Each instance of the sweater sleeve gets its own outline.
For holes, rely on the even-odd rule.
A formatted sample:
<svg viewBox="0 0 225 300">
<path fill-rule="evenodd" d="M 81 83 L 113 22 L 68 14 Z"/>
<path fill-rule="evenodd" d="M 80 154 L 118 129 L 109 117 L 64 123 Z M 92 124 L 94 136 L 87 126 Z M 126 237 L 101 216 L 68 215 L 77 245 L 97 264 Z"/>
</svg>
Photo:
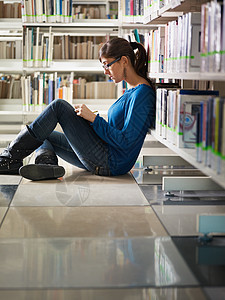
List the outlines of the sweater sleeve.
<svg viewBox="0 0 225 300">
<path fill-rule="evenodd" d="M 145 135 L 148 128 L 151 124 L 153 122 L 152 118 L 155 112 L 154 109 L 155 97 L 153 92 L 149 93 L 147 89 L 147 93 L 141 89 L 139 92 L 133 93 L 130 95 L 130 99 L 128 101 L 128 105 L 125 110 L 124 121 L 122 129 L 118 129 L 115 127 L 111 126 L 108 122 L 98 115 L 96 116 L 95 120 L 92 124 L 93 128 L 98 135 L 107 143 L 113 147 L 119 148 L 124 150 L 130 148 L 141 136 L 141 138 Z"/>
</svg>

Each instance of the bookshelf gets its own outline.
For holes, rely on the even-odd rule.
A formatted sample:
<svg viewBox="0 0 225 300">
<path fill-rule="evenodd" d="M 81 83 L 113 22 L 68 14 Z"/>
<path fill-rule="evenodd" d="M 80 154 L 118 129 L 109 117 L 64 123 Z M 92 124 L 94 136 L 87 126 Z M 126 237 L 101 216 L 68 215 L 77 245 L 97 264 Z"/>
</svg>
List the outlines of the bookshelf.
<svg viewBox="0 0 225 300">
<path fill-rule="evenodd" d="M 213 57 L 214 53 L 220 53 L 222 63 L 222 55 L 224 55 L 224 49 L 214 49 L 202 54 L 200 59 L 205 56 L 209 61 L 208 65 L 204 70 L 201 65 L 193 71 L 179 69 L 179 65 L 177 62 L 181 61 L 185 56 L 179 58 L 172 56 L 168 65 L 164 68 L 155 67 L 154 63 L 156 62 L 155 58 L 152 58 L 150 64 L 153 60 L 153 64 L 149 71 L 148 76 L 158 83 L 167 83 L 169 84 L 176 83 L 183 88 L 192 88 L 201 87 L 214 90 L 219 90 L 220 94 L 220 97 L 225 97 L 225 90 L 224 86 L 225 80 L 225 71 L 222 66 L 220 70 L 215 70 L 212 66 Z M 164 31 L 169 22 L 173 22 L 177 25 L 179 20 L 191 12 L 202 14 L 202 5 L 205 5 L 211 1 L 205 0 L 172 0 L 158 1 L 144 0 L 144 15 L 141 22 L 135 22 L 135 17 L 131 16 L 131 20 L 130 25 L 128 24 L 129 16 L 123 17 L 122 32 L 124 33 L 123 27 L 132 30 L 132 28 L 143 29 L 143 25 L 149 26 L 152 31 L 158 30 L 159 33 L 155 40 L 159 41 L 164 35 Z M 225 188 L 225 162 L 224 157 L 221 159 L 222 171 L 217 169 L 213 166 L 209 167 L 205 162 L 198 162 L 196 156 L 197 148 L 182 148 L 177 146 L 176 143 L 170 140 L 171 132 L 168 127 L 167 131 L 170 131 L 165 138 L 157 129 L 150 132 L 156 139 L 212 179 L 223 188 Z M 127 9 L 125 6 L 121 6 L 123 10 L 122 14 L 124 16 Z M 216 161 L 220 156 L 218 155 L 217 157 L 214 152 Z M 177 45 L 178 41 L 177 40 L 172 43 Z M 160 49 L 157 43 L 156 49 Z M 217 22 L 220 18 L 216 18 Z M 145 38 L 149 38 L 146 34 Z M 152 49 L 150 45 L 150 53 Z M 202 19 L 200 25 L 202 26 Z"/>
<path fill-rule="evenodd" d="M 149 77 L 154 79 L 158 82 L 177 82 L 181 83 L 181 87 L 185 82 L 192 88 L 194 83 L 208 82 L 208 86 L 214 87 L 215 90 L 219 85 L 220 96 L 224 97 L 225 95 L 224 85 L 223 82 L 225 82 L 225 74 L 223 71 L 219 72 L 208 71 L 206 70 L 202 71 L 200 66 L 199 71 L 195 72 L 168 72 L 163 73 L 155 72 L 149 72 Z M 165 25 L 169 22 L 176 20 L 181 16 L 192 11 L 197 12 L 201 12 L 201 5 L 210 2 L 208 1 L 181 1 L 172 1 L 168 4 L 159 9 L 152 14 L 148 15 L 145 15 L 144 24 L 151 24 L 157 26 L 158 23 L 161 26 Z M 155 131 L 157 130 L 151 130 L 151 134 L 159 141 L 174 152 L 197 168 L 205 174 L 211 178 L 218 184 L 225 189 L 225 174 L 223 169 L 220 175 L 218 171 L 208 166 L 203 162 L 198 162 L 196 159 L 197 148 L 192 149 L 184 148 L 177 147 L 168 137 L 164 138 Z M 220 163 L 224 164 L 223 158 Z M 218 159 L 216 155 L 215 159 Z"/>
<path fill-rule="evenodd" d="M 71 18 L 63 17 L 57 18 L 54 10 L 55 15 L 48 18 L 37 17 L 40 7 L 36 7 L 36 14 L 32 14 L 31 19 L 29 16 L 29 11 L 23 11 L 23 5 L 37 5 L 37 0 L 19 1 L 9 1 L 5 0 L 0 2 L 3 5 L 10 4 L 11 10 L 14 3 L 16 7 L 22 4 L 22 14 L 9 17 L 2 14 L 0 18 L 0 42 L 5 41 L 12 42 L 19 41 L 24 44 L 25 40 L 24 31 L 33 28 L 33 32 L 38 29 L 45 37 L 52 36 L 52 38 L 69 35 L 72 37 L 99 39 L 103 36 L 103 40 L 117 36 L 119 31 L 118 8 L 118 0 L 88 0 L 75 1 L 69 0 L 64 0 L 62 2 L 72 6 L 72 13 Z M 88 76 L 88 78 L 94 75 L 98 78 L 104 76 L 103 71 L 98 59 L 94 58 L 90 59 L 54 59 L 51 57 L 48 64 L 38 65 L 33 63 L 25 65 L 24 60 L 24 52 L 23 57 L 14 59 L 1 59 L 0 70 L 2 76 L 6 76 L 19 75 L 25 78 L 33 78 L 35 72 L 46 74 L 46 78 L 56 73 L 65 77 L 67 74 L 75 78 Z M 35 109 L 33 105 L 24 106 L 23 97 L 18 99 L 0 99 L 0 132 L 6 131 L 11 133 L 12 131 L 19 132 L 22 125 L 33 121 L 45 106 Z M 106 112 L 115 99 L 72 99 L 69 101 L 73 104 L 78 103 L 86 103 L 96 110 L 98 105 L 100 105 L 98 111 L 106 116 Z M 93 6 L 97 9 L 102 6 L 105 16 L 96 14 L 102 18 L 91 18 L 80 15 L 79 18 L 75 17 L 75 6 L 85 7 L 86 12 Z M 56 5 L 57 1 L 53 1 L 56 10 Z M 25 50 L 23 46 L 22 52 Z"/>
</svg>

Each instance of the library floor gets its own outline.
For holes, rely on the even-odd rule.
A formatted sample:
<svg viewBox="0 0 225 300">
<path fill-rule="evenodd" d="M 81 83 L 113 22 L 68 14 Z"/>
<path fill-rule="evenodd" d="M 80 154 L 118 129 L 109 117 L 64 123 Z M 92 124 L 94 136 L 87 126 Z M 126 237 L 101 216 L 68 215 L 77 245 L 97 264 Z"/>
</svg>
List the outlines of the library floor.
<svg viewBox="0 0 225 300">
<path fill-rule="evenodd" d="M 33 182 L 23 179 L 19 176 L 0 176 L 0 299 L 59 300 L 128 300 L 171 299 L 182 300 L 225 299 L 225 238 L 220 237 L 214 238 L 210 245 L 203 245 L 199 243 L 196 229 L 197 215 L 201 213 L 225 213 L 225 195 L 197 195 L 191 194 L 170 199 L 166 198 L 160 184 L 150 184 L 141 180 L 144 170 L 135 170 L 130 174 L 111 178 L 95 176 L 62 162 L 67 171 L 63 179 L 38 182 Z M 153 149 L 156 152 L 164 149 Z"/>
</svg>

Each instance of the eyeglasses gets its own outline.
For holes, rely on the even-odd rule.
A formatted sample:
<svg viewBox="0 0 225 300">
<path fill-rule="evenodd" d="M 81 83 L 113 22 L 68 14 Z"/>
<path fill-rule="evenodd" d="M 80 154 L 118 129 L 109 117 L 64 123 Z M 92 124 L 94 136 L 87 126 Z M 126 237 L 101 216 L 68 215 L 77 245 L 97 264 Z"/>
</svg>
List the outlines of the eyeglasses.
<svg viewBox="0 0 225 300">
<path fill-rule="evenodd" d="M 120 57 L 111 62 L 102 66 L 105 70 L 109 70 L 109 67 L 120 60 L 122 58 Z"/>
</svg>

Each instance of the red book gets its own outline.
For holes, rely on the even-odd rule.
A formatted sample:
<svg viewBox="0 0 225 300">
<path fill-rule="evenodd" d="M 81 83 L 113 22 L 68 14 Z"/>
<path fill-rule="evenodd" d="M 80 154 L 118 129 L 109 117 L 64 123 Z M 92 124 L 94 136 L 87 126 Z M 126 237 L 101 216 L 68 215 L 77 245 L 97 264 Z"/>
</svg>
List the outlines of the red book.
<svg viewBox="0 0 225 300">
<path fill-rule="evenodd" d="M 135 0 L 130 0 L 130 15 L 133 16 L 134 14 L 134 2 L 133 1 Z"/>
</svg>

